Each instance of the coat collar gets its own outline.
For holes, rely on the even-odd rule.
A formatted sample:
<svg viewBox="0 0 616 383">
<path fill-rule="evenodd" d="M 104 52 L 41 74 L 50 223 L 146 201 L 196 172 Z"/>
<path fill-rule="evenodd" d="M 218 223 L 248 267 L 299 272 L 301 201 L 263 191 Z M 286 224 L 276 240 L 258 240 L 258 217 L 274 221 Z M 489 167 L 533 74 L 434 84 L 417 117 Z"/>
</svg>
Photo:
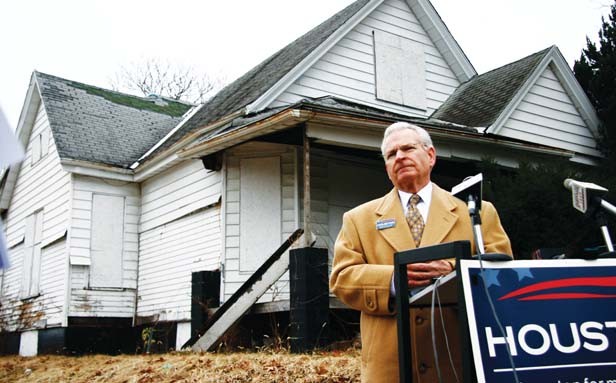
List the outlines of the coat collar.
<svg viewBox="0 0 616 383">
<path fill-rule="evenodd" d="M 425 230 L 422 237 L 421 245 L 426 246 L 440 243 L 452 229 L 459 217 L 454 211 L 456 208 L 456 203 L 452 200 L 454 197 L 433 183 L 432 199 L 428 219 Z M 397 189 L 394 188 L 384 197 L 382 202 L 375 211 L 380 220 L 395 220 L 396 226 L 378 231 L 393 248 L 396 252 L 413 249 L 416 247 L 413 240 L 402 208 Z"/>
</svg>

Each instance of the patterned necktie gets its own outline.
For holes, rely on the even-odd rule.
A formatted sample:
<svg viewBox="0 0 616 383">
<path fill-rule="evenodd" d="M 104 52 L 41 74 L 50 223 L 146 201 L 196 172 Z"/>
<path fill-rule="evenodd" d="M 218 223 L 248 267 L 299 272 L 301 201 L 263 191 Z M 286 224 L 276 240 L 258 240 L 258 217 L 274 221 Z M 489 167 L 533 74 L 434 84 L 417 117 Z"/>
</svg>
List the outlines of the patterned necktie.
<svg viewBox="0 0 616 383">
<path fill-rule="evenodd" d="M 419 247 L 425 224 L 424 223 L 423 218 L 420 212 L 417 207 L 417 204 L 421 201 L 421 197 L 415 193 L 409 200 L 408 205 L 408 209 L 406 218 L 410 227 L 413 238 L 417 247 Z"/>
</svg>

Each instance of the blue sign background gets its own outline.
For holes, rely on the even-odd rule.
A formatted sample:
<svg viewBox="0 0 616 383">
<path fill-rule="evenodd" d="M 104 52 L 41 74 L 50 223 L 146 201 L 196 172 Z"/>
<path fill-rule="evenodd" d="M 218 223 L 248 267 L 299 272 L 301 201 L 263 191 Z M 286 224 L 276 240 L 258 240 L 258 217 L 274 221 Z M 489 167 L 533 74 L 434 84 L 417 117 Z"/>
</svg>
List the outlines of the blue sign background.
<svg viewBox="0 0 616 383">
<path fill-rule="evenodd" d="M 498 327 L 487 299 L 484 287 L 484 280 L 503 327 L 511 326 L 516 342 L 517 355 L 513 357 L 519 380 L 524 383 L 559 383 L 616 381 L 616 328 L 605 328 L 605 322 L 616 322 L 616 286 L 599 286 L 595 283 L 572 286 L 564 281 L 573 278 L 590 278 L 594 281 L 605 281 L 616 276 L 616 265 L 602 265 L 598 267 L 579 266 L 557 267 L 526 267 L 490 268 L 491 263 L 483 262 L 484 274 L 482 279 L 479 267 L 469 267 L 468 272 L 469 286 L 465 286 L 466 295 L 471 291 L 476 323 L 468 325 L 476 326 L 485 382 L 494 383 L 515 382 L 513 374 L 510 370 L 511 366 L 505 346 L 501 344 L 495 344 L 496 357 L 489 357 L 485 327 L 491 327 L 493 337 L 504 337 Z M 570 347 L 573 343 L 571 324 L 576 322 L 581 345 L 585 342 L 596 346 L 602 341 L 583 337 L 578 328 L 585 322 L 598 322 L 604 326 L 600 332 L 608 339 L 609 345 L 605 351 L 593 352 L 582 347 L 574 353 L 565 353 L 554 348 L 554 342 L 550 336 L 551 347 L 542 355 L 530 355 L 521 348 L 517 338 L 518 331 L 524 326 L 530 324 L 538 325 L 549 333 L 549 325 L 554 324 L 558 330 L 559 344 Z M 513 291 L 542 282 L 566 285 L 527 293 L 514 297 L 501 299 Z M 537 331 L 529 331 L 524 339 L 529 346 L 537 350 L 545 341 Z M 507 264 L 513 266 L 520 262 L 529 265 L 556 261 L 514 261 Z M 602 298 L 580 298 L 588 295 L 600 295 Z M 536 300 L 521 300 L 529 297 Z M 593 333 L 600 331 L 593 328 Z M 589 266 L 594 262 L 588 261 Z"/>
</svg>

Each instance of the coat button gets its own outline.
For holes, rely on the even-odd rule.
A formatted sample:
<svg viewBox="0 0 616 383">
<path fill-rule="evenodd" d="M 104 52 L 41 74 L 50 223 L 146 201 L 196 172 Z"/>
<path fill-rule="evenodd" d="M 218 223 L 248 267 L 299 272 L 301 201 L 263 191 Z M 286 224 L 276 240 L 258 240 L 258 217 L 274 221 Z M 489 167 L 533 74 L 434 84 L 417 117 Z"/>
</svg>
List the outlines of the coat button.
<svg viewBox="0 0 616 383">
<path fill-rule="evenodd" d="M 424 322 L 424 318 L 420 316 L 416 316 L 415 320 L 416 324 L 420 325 Z"/>
<path fill-rule="evenodd" d="M 418 370 L 420 374 L 423 374 L 427 372 L 428 367 L 425 363 L 421 363 L 419 366 Z"/>
</svg>

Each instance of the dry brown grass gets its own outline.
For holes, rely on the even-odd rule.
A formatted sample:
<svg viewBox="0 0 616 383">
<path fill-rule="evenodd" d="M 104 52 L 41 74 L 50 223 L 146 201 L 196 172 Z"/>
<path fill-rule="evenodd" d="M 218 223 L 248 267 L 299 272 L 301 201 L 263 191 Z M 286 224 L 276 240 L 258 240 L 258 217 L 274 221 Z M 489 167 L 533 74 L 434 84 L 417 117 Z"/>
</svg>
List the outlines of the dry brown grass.
<svg viewBox="0 0 616 383">
<path fill-rule="evenodd" d="M 306 354 L 291 354 L 286 352 L 232 353 L 174 353 L 155 355 L 132 355 L 112 356 L 100 355 L 76 357 L 54 356 L 41 356 L 29 358 L 14 356 L 0 356 L 0 382 L 50 382 L 54 383 L 69 382 L 98 382 L 139 383 L 162 382 L 255 382 L 301 382 L 305 383 L 320 382 L 342 383 L 360 381 L 360 359 L 358 350 L 352 349 L 344 352 L 335 351 Z"/>
</svg>

